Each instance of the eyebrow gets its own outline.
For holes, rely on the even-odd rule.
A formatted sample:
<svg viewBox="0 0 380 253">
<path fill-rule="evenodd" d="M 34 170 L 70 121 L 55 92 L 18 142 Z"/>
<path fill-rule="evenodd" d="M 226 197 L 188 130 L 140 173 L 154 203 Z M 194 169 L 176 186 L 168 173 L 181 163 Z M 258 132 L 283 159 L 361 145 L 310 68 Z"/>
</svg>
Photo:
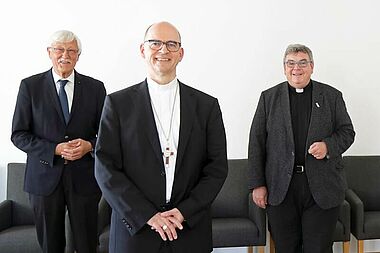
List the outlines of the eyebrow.
<svg viewBox="0 0 380 253">
<path fill-rule="evenodd" d="M 305 58 L 298 61 L 303 61 L 303 60 L 307 61 L 309 60 Z M 291 60 L 292 61 L 297 61 L 293 59 L 287 59 L 287 61 Z"/>
</svg>

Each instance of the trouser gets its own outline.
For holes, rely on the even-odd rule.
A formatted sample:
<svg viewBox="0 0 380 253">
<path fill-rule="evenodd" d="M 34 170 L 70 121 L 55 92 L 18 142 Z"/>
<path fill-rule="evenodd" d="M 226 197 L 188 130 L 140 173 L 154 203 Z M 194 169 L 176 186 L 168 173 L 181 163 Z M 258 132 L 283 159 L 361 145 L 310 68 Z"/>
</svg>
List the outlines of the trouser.
<svg viewBox="0 0 380 253">
<path fill-rule="evenodd" d="M 167 241 L 162 243 L 160 248 L 159 253 L 173 253 L 172 249 L 170 245 L 170 243 L 168 243 Z"/>
<path fill-rule="evenodd" d="M 269 229 L 275 244 L 276 253 L 332 253 L 332 239 L 335 229 L 339 212 L 339 206 L 328 209 L 323 209 L 318 206 L 314 200 L 311 194 L 306 175 L 305 173 L 294 173 L 286 196 L 283 202 L 277 206 L 267 206 Z"/>
<path fill-rule="evenodd" d="M 60 181 L 53 193 L 48 196 L 42 196 L 29 194 L 30 201 L 33 209 L 37 233 L 38 241 L 44 253 L 64 253 L 66 241 L 65 238 L 65 214 L 67 208 L 69 216 L 71 228 L 74 241 L 74 247 L 78 253 L 92 253 L 96 252 L 98 240 L 97 233 L 97 223 L 98 203 L 100 199 L 100 193 L 96 193 L 91 195 L 80 195 L 75 192 L 73 188 L 72 180 L 70 171 L 65 168 Z"/>
</svg>

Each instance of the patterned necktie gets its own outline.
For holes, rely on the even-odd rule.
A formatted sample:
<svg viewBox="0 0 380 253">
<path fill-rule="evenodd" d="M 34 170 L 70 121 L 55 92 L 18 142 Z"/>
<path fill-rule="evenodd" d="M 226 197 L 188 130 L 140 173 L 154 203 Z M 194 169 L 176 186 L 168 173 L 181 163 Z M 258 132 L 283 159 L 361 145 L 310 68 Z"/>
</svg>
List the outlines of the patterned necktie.
<svg viewBox="0 0 380 253">
<path fill-rule="evenodd" d="M 65 120 L 66 124 L 68 123 L 69 119 L 69 112 L 68 101 L 66 92 L 64 88 L 68 81 L 69 80 L 59 80 L 60 87 L 59 92 L 59 98 L 61 106 Z"/>
</svg>

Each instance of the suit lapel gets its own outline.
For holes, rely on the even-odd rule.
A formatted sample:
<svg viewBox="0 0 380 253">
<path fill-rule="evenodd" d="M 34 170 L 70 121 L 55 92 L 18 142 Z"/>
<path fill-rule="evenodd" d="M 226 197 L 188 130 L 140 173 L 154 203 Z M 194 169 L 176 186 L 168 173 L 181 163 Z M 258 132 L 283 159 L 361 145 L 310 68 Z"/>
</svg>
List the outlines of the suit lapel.
<svg viewBox="0 0 380 253">
<path fill-rule="evenodd" d="M 72 104 L 70 114 L 68 125 L 70 121 L 72 117 L 72 116 L 80 105 L 80 101 L 82 100 L 83 92 L 83 86 L 81 83 L 81 75 L 75 71 L 75 75 L 74 80 L 75 84 L 74 85 L 74 91 Z"/>
<path fill-rule="evenodd" d="M 138 110 L 139 124 L 143 129 L 155 153 L 157 158 L 164 169 L 161 147 L 159 142 L 159 138 L 150 101 L 150 97 L 146 80 L 136 87 L 136 96 L 134 96 L 134 102 Z M 194 119 L 196 114 L 195 111 L 197 104 L 192 92 L 187 86 L 180 82 L 179 81 L 180 103 L 180 124 L 179 141 L 177 153 L 176 168 L 176 174 L 181 165 L 186 148 L 190 137 Z"/>
<path fill-rule="evenodd" d="M 141 126 L 150 143 L 157 158 L 162 165 L 161 167 L 164 169 L 164 165 L 163 163 L 161 147 L 159 142 L 159 138 L 154 118 L 153 111 L 151 105 L 150 97 L 146 80 L 136 87 L 136 96 L 134 96 L 134 102 L 138 111 L 138 116 L 139 124 L 137 125 Z"/>
<path fill-rule="evenodd" d="M 292 125 L 291 118 L 291 111 L 290 106 L 289 91 L 288 84 L 289 83 L 285 82 L 281 84 L 280 93 L 280 105 L 282 109 L 285 123 L 286 128 L 288 133 L 291 133 L 291 140 L 293 143 L 294 138 Z"/>
<path fill-rule="evenodd" d="M 308 133 L 308 138 L 307 143 L 309 143 L 309 137 L 315 136 L 315 133 L 319 131 L 318 129 L 320 126 L 321 122 L 324 122 L 323 118 L 323 113 L 324 99 L 320 84 L 318 82 L 312 81 L 312 108 L 311 112 L 310 123 Z"/>
<path fill-rule="evenodd" d="M 187 86 L 180 82 L 179 81 L 180 89 L 180 122 L 179 141 L 177 154 L 176 167 L 176 173 L 178 172 L 178 168 L 180 168 L 185 153 L 186 147 L 190 138 L 194 120 L 196 113 L 196 109 L 197 105 L 195 97 L 192 92 Z"/>
<path fill-rule="evenodd" d="M 52 73 L 53 69 L 52 69 L 46 72 L 46 78 L 44 84 L 46 91 L 47 89 L 48 96 L 50 99 L 52 104 L 56 110 L 63 124 L 66 124 L 59 100 L 57 92 L 56 87 Z"/>
</svg>

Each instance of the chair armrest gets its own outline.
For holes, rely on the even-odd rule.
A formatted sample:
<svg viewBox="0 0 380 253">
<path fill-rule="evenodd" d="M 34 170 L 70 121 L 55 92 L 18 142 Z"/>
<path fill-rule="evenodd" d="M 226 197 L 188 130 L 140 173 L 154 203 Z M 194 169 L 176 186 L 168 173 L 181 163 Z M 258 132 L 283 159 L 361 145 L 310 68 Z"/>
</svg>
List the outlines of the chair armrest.
<svg viewBox="0 0 380 253">
<path fill-rule="evenodd" d="M 0 231 L 4 230 L 12 226 L 12 201 L 10 200 L 6 200 L 0 203 Z"/>
<path fill-rule="evenodd" d="M 265 244 L 266 238 L 266 215 L 264 209 L 261 208 L 254 204 L 254 203 L 252 199 L 252 194 L 251 192 L 248 196 L 248 215 L 249 219 L 253 221 L 256 225 L 258 228 L 259 235 L 260 241 L 264 242 Z"/>
<path fill-rule="evenodd" d="M 344 228 L 344 234 L 350 234 L 351 223 L 350 218 L 351 210 L 350 205 L 345 199 L 341 205 L 340 204 L 340 209 L 338 218 L 341 223 L 343 224 Z"/>
<path fill-rule="evenodd" d="M 98 235 L 101 235 L 104 231 L 105 228 L 109 225 L 110 225 L 111 215 L 111 208 L 104 198 L 102 197 L 100 200 L 98 207 Z"/>
<path fill-rule="evenodd" d="M 358 196 L 352 189 L 348 189 L 346 192 L 346 196 L 345 197 L 346 199 L 349 203 L 351 207 L 351 229 L 354 235 L 358 237 L 358 234 L 362 234 L 364 231 L 364 208 L 363 203 Z"/>
</svg>

